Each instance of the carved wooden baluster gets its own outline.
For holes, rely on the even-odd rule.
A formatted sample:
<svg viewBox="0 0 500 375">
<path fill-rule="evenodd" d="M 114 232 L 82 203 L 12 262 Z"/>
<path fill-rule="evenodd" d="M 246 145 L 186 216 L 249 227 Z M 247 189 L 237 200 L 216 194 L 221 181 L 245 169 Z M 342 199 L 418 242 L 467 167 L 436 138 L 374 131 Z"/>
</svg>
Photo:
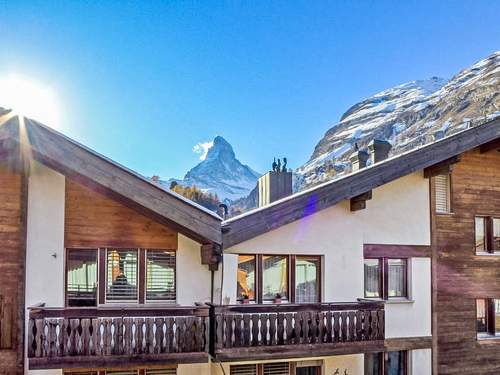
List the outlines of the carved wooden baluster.
<svg viewBox="0 0 500 375">
<path fill-rule="evenodd" d="M 250 320 L 251 316 L 248 314 L 244 314 L 243 317 L 243 345 L 246 347 L 250 346 L 251 342 L 251 333 Z"/>
<path fill-rule="evenodd" d="M 355 335 L 356 342 L 357 341 L 362 341 L 362 312 L 361 310 L 357 310 L 355 314 L 356 316 Z"/>
<path fill-rule="evenodd" d="M 262 313 L 264 314 L 259 314 L 260 326 L 260 344 L 263 345 L 271 345 L 272 341 L 271 325 L 270 321 L 270 317 L 272 314 L 270 315 L 266 314 Z"/>
<path fill-rule="evenodd" d="M 349 324 L 349 331 L 348 337 L 349 335 L 349 341 L 354 341 L 356 340 L 355 335 L 355 320 L 356 312 L 354 311 L 350 311 L 348 312 Z"/>
<path fill-rule="evenodd" d="M 241 337 L 242 333 L 241 326 L 242 320 L 242 316 L 241 314 L 238 314 L 234 315 L 234 339 L 233 346 L 236 347 L 241 347 L 242 345 L 242 339 Z"/>
<path fill-rule="evenodd" d="M 174 322 L 173 318 L 168 318 L 167 321 L 167 353 L 171 353 L 175 352 L 175 348 L 173 347 L 174 343 Z"/>
<path fill-rule="evenodd" d="M 85 355 L 89 355 L 90 353 L 89 343 L 90 339 L 90 319 L 85 318 L 81 320 L 81 354 Z"/>
<path fill-rule="evenodd" d="M 334 311 L 333 314 L 333 321 L 334 319 L 333 326 L 333 332 L 334 330 L 333 338 L 333 342 L 339 342 L 341 339 L 340 319 L 340 317 L 341 315 L 339 311 Z"/>
<path fill-rule="evenodd" d="M 293 318 L 293 314 L 291 313 L 286 313 L 285 312 L 284 317 L 286 324 L 285 336 L 286 335 L 285 341 L 284 343 L 289 345 L 292 344 L 292 338 Z"/>
<path fill-rule="evenodd" d="M 284 323 L 284 314 L 282 313 L 278 313 L 277 316 L 277 344 L 279 345 L 283 345 L 285 340 L 284 334 L 285 330 Z"/>
<path fill-rule="evenodd" d="M 252 314 L 252 346 L 258 346 L 259 344 L 259 321 L 260 319 L 259 314 Z"/>
<path fill-rule="evenodd" d="M 261 325 L 267 324 L 267 322 L 269 322 L 269 326 L 268 331 L 269 329 L 269 334 L 268 345 L 272 345 L 273 346 L 277 344 L 277 314 L 272 313 L 266 318 L 268 319 L 261 319 Z M 261 316 L 265 315 L 266 314 L 262 314 Z"/>
</svg>

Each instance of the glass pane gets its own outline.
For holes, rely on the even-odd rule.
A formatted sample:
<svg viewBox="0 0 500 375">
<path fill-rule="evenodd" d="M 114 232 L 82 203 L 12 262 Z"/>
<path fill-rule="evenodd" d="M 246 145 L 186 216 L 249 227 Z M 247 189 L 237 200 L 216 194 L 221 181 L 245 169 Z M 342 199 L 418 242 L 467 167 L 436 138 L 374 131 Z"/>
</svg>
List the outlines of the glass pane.
<svg viewBox="0 0 500 375">
<path fill-rule="evenodd" d="M 319 366 L 309 366 L 305 367 L 297 367 L 296 370 L 295 375 L 316 375 L 321 374 L 321 367 Z"/>
<path fill-rule="evenodd" d="M 147 262 L 146 279 L 146 301 L 176 301 L 176 253 L 171 251 L 155 250 L 147 250 L 146 257 Z"/>
<path fill-rule="evenodd" d="M 295 298 L 297 303 L 312 303 L 319 302 L 319 289 L 318 291 L 319 283 L 318 277 L 320 266 L 320 259 L 317 257 L 297 257 L 295 271 L 296 293 Z"/>
<path fill-rule="evenodd" d="M 263 256 L 263 300 L 272 300 L 279 294 L 284 299 L 288 298 L 287 292 L 288 288 L 288 258 L 285 256 Z"/>
<path fill-rule="evenodd" d="M 245 294 L 250 300 L 255 300 L 255 288 L 256 266 L 256 257 L 253 255 L 239 255 L 238 258 L 237 285 L 237 293 L 238 299 L 242 299 Z"/>
<path fill-rule="evenodd" d="M 381 297 L 380 284 L 380 259 L 364 259 L 364 267 L 365 289 L 365 297 L 369 298 L 372 297 Z"/>
<path fill-rule="evenodd" d="M 494 299 L 493 301 L 495 309 L 495 333 L 498 335 L 500 335 L 500 299 Z"/>
<path fill-rule="evenodd" d="M 500 218 L 493 218 L 493 250 L 496 251 L 500 251 Z"/>
<path fill-rule="evenodd" d="M 407 273 L 406 268 L 406 260 L 402 259 L 388 259 L 388 297 L 406 297 L 406 277 Z"/>
<path fill-rule="evenodd" d="M 381 353 L 368 353 L 364 355 L 364 374 L 367 375 L 383 375 L 382 373 L 381 360 Z"/>
<path fill-rule="evenodd" d="M 69 249 L 67 252 L 67 283 L 66 287 L 68 303 L 68 306 L 97 306 L 97 250 L 81 249 Z"/>
<path fill-rule="evenodd" d="M 487 332 L 486 317 L 486 300 L 482 299 L 477 299 L 476 302 L 476 308 L 477 332 L 479 333 L 483 333 Z"/>
<path fill-rule="evenodd" d="M 483 217 L 476 217 L 475 220 L 475 248 L 476 252 L 485 251 L 486 251 L 485 238 L 485 218 Z"/>
<path fill-rule="evenodd" d="M 118 301 L 125 301 L 136 302 L 138 297 L 137 278 L 137 266 L 138 250 L 132 250 L 114 249 L 112 250 L 107 250 L 107 281 L 106 300 L 111 302 Z"/>
<path fill-rule="evenodd" d="M 386 367 L 386 371 L 387 375 L 405 375 L 405 351 L 399 351 L 397 352 L 388 352 L 387 354 Z"/>
</svg>

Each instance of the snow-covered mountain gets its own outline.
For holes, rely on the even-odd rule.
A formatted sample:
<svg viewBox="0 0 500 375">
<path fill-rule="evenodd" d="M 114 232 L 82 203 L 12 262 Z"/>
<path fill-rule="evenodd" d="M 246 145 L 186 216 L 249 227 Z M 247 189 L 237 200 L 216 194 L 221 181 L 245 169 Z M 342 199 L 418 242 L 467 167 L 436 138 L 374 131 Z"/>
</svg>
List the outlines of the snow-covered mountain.
<svg viewBox="0 0 500 375">
<path fill-rule="evenodd" d="M 500 115 L 500 50 L 461 72 L 448 81 L 442 78 L 434 77 L 427 80 L 412 81 L 378 93 L 354 105 L 345 112 L 338 123 L 330 128 L 316 146 L 310 160 L 296 171 L 299 177 L 296 189 L 301 189 L 327 180 L 348 172 L 350 168 L 348 157 L 353 151 L 354 144 L 363 149 L 373 138 L 385 138 L 393 144 L 392 155 L 406 151 L 441 137 L 449 135 L 468 126 L 470 120 L 476 121 Z"/>
<path fill-rule="evenodd" d="M 248 195 L 255 187 L 260 174 L 238 160 L 231 145 L 222 136 L 218 136 L 213 140 L 213 144 L 209 149 L 204 160 L 187 172 L 182 180 L 172 179 L 167 182 L 160 182 L 166 184 L 170 184 L 173 180 L 184 186 L 190 186 L 195 185 L 203 191 L 217 194 L 220 200 L 229 202 Z"/>
</svg>

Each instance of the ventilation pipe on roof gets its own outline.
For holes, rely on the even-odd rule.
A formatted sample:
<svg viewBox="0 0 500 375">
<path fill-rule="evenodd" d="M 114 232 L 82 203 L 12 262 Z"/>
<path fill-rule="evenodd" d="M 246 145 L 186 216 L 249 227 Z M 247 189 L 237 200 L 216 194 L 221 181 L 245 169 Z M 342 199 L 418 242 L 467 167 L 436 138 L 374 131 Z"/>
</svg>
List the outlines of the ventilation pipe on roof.
<svg viewBox="0 0 500 375">
<path fill-rule="evenodd" d="M 228 212 L 228 207 L 226 204 L 222 203 L 218 206 L 217 210 L 217 214 L 224 220 L 227 218 Z"/>
<path fill-rule="evenodd" d="M 357 171 L 366 167 L 369 156 L 368 152 L 366 151 L 357 150 L 349 157 L 350 163 L 351 161 L 352 170 L 353 172 Z"/>
<path fill-rule="evenodd" d="M 392 146 L 387 140 L 375 139 L 369 143 L 368 147 L 370 155 L 371 163 L 374 164 L 386 159 L 387 159 Z"/>
</svg>

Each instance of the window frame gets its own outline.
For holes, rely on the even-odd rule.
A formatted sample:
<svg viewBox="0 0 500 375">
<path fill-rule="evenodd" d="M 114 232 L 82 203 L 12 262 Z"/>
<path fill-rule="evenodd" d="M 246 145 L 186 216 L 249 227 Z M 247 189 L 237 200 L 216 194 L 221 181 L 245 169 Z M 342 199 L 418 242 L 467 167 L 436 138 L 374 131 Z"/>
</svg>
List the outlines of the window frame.
<svg viewBox="0 0 500 375">
<path fill-rule="evenodd" d="M 382 375 L 387 375 L 388 373 L 388 354 L 391 352 L 399 352 L 403 353 L 403 375 L 408 375 L 410 374 L 409 367 L 409 355 L 410 351 L 408 350 L 401 350 L 397 351 L 392 351 L 373 353 L 365 353 L 364 356 L 368 354 L 372 355 L 376 355 Z"/>
<path fill-rule="evenodd" d="M 141 261 L 143 258 L 143 252 L 138 248 L 108 247 L 104 248 L 105 258 L 105 263 L 104 268 L 105 272 L 104 287 L 104 303 L 108 305 L 125 304 L 141 304 L 141 290 L 142 292 L 142 301 L 144 301 L 144 291 L 141 287 L 141 281 L 145 281 L 143 275 L 145 274 L 144 263 L 141 267 Z M 137 252 L 136 269 L 136 285 L 137 297 L 135 300 L 131 300 L 109 301 L 108 298 L 108 254 L 110 250 L 115 251 L 135 250 Z M 143 285 L 144 288 L 144 282 Z"/>
<path fill-rule="evenodd" d="M 96 305 L 89 308 L 104 306 L 129 305 L 169 305 L 176 304 L 178 299 L 177 270 L 177 249 L 146 248 L 126 247 L 109 247 L 66 247 L 64 251 L 64 301 L 66 308 L 83 308 L 76 306 L 69 306 L 68 301 L 68 252 L 74 250 L 97 251 L 97 300 Z M 134 301 L 109 301 L 106 299 L 107 285 L 107 250 L 137 250 L 137 282 L 138 298 Z M 175 264 L 174 277 L 176 300 L 162 300 L 148 301 L 146 297 L 147 285 L 147 261 L 146 254 L 148 250 L 153 251 L 163 251 L 173 253 L 175 257 Z"/>
<path fill-rule="evenodd" d="M 255 298 L 249 301 L 250 303 L 261 304 L 265 304 L 272 303 L 273 299 L 263 299 L 263 257 L 266 256 L 272 257 L 273 256 L 285 257 L 287 260 L 287 290 L 288 298 L 283 300 L 284 303 L 297 303 L 295 298 L 296 284 L 296 264 L 297 258 L 305 257 L 306 258 L 316 258 L 318 263 L 316 275 L 318 283 L 317 286 L 317 290 L 316 303 L 322 303 L 322 270 L 323 258 L 321 255 L 309 254 L 286 254 L 242 253 L 238 253 L 237 256 L 254 256 L 256 265 L 254 278 L 255 292 Z M 237 295 L 237 302 L 242 304 L 242 298 Z"/>
<path fill-rule="evenodd" d="M 448 215 L 453 214 L 453 184 L 452 173 L 441 173 L 434 176 L 433 186 L 434 204 L 434 210 L 435 214 L 440 215 Z M 438 210 L 437 205 L 437 198 L 436 177 L 438 176 L 445 176 L 446 178 L 447 198 L 446 196 L 447 202 L 447 211 L 442 211 Z"/>
<path fill-rule="evenodd" d="M 476 214 L 474 217 L 474 223 L 473 221 L 474 228 L 473 243 L 474 241 L 473 250 L 476 255 L 493 255 L 500 256 L 500 248 L 495 250 L 494 224 L 495 219 L 500 221 L 500 215 L 491 215 Z M 483 219 L 484 233 L 484 250 L 477 251 L 476 247 L 476 233 L 477 235 L 476 226 L 476 221 L 479 217 Z"/>
<path fill-rule="evenodd" d="M 144 253 L 145 260 L 144 267 L 144 281 L 143 285 L 144 293 L 144 304 L 176 304 L 178 295 L 177 280 L 177 254 L 175 250 L 160 249 L 154 248 L 144 248 L 145 255 Z M 147 256 L 148 252 L 160 252 L 173 253 L 175 258 L 174 271 L 174 289 L 175 299 L 153 300 L 148 300 L 147 295 L 148 270 L 147 260 L 148 261 Z"/>
<path fill-rule="evenodd" d="M 100 261 L 99 254 L 99 248 L 87 247 L 66 247 L 64 253 L 64 302 L 66 308 L 82 308 L 82 306 L 69 306 L 68 285 L 68 270 L 69 272 L 68 263 L 69 257 L 68 255 L 70 251 L 79 251 L 77 250 L 86 251 L 95 251 L 96 257 L 96 263 L 97 267 L 96 272 L 97 273 L 96 278 L 97 282 L 96 295 L 96 306 L 87 306 L 91 308 L 99 306 L 100 289 L 99 276 Z"/>
<path fill-rule="evenodd" d="M 363 266 L 364 289 L 363 294 L 365 299 L 378 299 L 386 301 L 397 300 L 410 300 L 410 272 L 411 258 L 405 257 L 398 257 L 394 256 L 384 257 L 375 257 L 365 257 L 364 260 L 369 260 L 378 260 L 379 262 L 380 273 L 379 282 L 379 297 L 372 297 L 366 296 L 366 279 L 365 270 Z M 404 296 L 389 296 L 389 260 L 392 259 L 403 260 L 405 264 L 404 283 Z M 363 262 L 364 267 L 364 261 Z"/>
<path fill-rule="evenodd" d="M 476 298 L 475 301 L 475 308 L 476 312 L 475 316 L 476 328 L 476 335 L 478 340 L 485 339 L 500 339 L 500 330 L 496 331 L 496 321 L 495 304 L 495 300 L 500 301 L 500 298 Z M 486 332 L 479 332 L 477 328 L 478 312 L 477 300 L 485 300 L 485 320 Z"/>
<path fill-rule="evenodd" d="M 258 275 L 257 277 L 258 271 L 258 263 L 259 263 L 257 254 L 253 254 L 241 253 L 242 254 L 237 254 L 238 258 L 237 272 L 238 272 L 239 266 L 239 257 L 242 256 L 250 256 L 254 258 L 253 262 L 254 264 L 254 277 L 253 275 L 254 283 L 254 298 L 248 300 L 251 302 L 256 303 L 257 303 L 258 299 Z M 241 296 L 237 296 L 236 300 L 239 302 L 243 302 L 243 298 Z M 236 287 L 237 293 L 238 291 L 238 285 Z M 238 279 L 237 282 L 238 283 Z"/>
</svg>

